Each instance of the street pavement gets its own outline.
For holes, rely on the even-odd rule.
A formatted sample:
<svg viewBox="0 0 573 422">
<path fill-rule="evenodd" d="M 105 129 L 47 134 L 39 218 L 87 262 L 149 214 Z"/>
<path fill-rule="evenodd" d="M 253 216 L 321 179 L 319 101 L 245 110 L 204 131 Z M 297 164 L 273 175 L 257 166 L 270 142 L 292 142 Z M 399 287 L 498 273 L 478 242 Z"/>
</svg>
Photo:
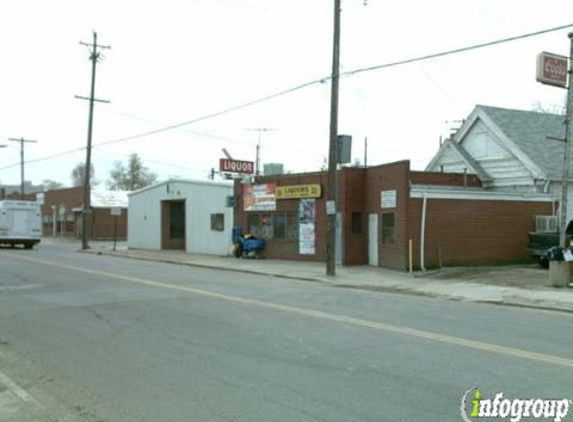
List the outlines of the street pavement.
<svg viewBox="0 0 573 422">
<path fill-rule="evenodd" d="M 367 266 L 336 266 L 336 276 L 330 277 L 326 276 L 325 264 L 320 262 L 307 262 L 271 259 L 237 259 L 231 256 L 220 256 L 185 253 L 181 251 L 162 251 L 128 249 L 123 242 L 114 250 L 110 242 L 92 242 L 89 252 L 127 258 L 137 259 L 256 274 L 330 284 L 334 286 L 367 290 L 397 292 L 471 302 L 483 302 L 573 312 L 573 288 L 560 288 L 552 287 L 549 278 L 549 271 L 538 268 L 534 265 L 445 269 L 423 272 L 408 273 Z"/>
<path fill-rule="evenodd" d="M 505 281 L 463 283 L 458 272 L 425 273 L 423 277 L 368 267 L 339 267 L 335 278 L 325 277 L 323 264 L 200 256 L 174 252 L 129 251 L 122 244 L 114 253 L 108 244 L 92 242 L 90 253 L 77 253 L 77 243 L 61 244 L 48 239 L 33 251 L 0 249 L 0 422 L 63 422 L 280 421 L 460 421 L 459 406 L 462 393 L 477 385 L 490 397 L 499 390 L 512 397 L 568 397 L 573 379 L 571 352 L 573 314 L 491 305 L 493 291 L 513 289 L 526 290 L 539 301 L 539 294 L 570 294 L 570 289 L 553 289 L 544 285 L 529 288 L 508 286 Z"/>
</svg>

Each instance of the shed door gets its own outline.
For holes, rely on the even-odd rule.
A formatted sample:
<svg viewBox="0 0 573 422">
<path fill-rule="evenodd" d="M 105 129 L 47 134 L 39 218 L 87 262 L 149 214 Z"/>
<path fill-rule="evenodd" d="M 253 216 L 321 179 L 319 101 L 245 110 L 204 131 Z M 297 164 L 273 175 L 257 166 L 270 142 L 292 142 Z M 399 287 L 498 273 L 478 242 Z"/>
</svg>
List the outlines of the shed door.
<svg viewBox="0 0 573 422">
<path fill-rule="evenodd" d="M 186 246 L 185 237 L 186 237 L 185 210 L 185 201 L 162 201 L 162 249 L 181 250 L 185 250 Z"/>
<path fill-rule="evenodd" d="M 378 240 L 378 213 L 373 213 L 369 214 L 368 227 L 368 255 L 369 259 L 368 261 L 369 265 L 374 266 L 379 266 Z"/>
</svg>

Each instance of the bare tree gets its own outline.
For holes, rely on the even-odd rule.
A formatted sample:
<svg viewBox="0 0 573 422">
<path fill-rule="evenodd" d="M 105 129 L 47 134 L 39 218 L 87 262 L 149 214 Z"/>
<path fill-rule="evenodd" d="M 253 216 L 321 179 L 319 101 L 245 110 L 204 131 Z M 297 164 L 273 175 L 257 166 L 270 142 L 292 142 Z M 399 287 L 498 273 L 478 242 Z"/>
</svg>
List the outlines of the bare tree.
<svg viewBox="0 0 573 422">
<path fill-rule="evenodd" d="M 77 187 L 84 186 L 85 172 L 85 164 L 81 162 L 74 167 L 71 173 L 72 186 Z M 95 177 L 95 169 L 92 163 L 90 167 L 90 186 L 96 186 L 100 183 Z"/>
<path fill-rule="evenodd" d="M 59 188 L 63 187 L 63 184 L 54 180 L 46 179 L 42 181 L 41 186 L 43 191 L 47 191 L 59 189 Z"/>
<path fill-rule="evenodd" d="M 131 191 L 145 187 L 154 183 L 157 179 L 157 175 L 144 166 L 142 161 L 137 153 L 132 153 L 128 159 L 127 166 L 125 166 L 119 161 L 114 162 L 114 166 L 110 173 L 110 178 L 107 182 L 108 188 L 114 190 L 124 190 Z"/>
</svg>

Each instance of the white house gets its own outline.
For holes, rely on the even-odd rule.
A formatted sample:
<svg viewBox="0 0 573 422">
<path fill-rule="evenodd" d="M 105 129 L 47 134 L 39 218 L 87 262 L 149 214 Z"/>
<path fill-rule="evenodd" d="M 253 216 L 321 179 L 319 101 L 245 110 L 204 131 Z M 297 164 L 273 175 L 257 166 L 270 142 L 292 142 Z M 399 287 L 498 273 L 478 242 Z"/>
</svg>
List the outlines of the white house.
<svg viewBox="0 0 573 422">
<path fill-rule="evenodd" d="M 445 141 L 438 152 L 426 167 L 426 171 L 452 173 L 477 174 L 486 190 L 548 193 L 560 202 L 564 160 L 565 117 L 560 115 L 509 109 L 478 105 L 464 122 L 461 128 L 452 138 Z M 573 218 L 573 183 L 570 183 L 568 197 L 568 222 Z M 573 159 L 569 169 L 570 181 L 573 174 Z"/>
<path fill-rule="evenodd" d="M 192 253 L 224 255 L 230 250 L 233 221 L 233 209 L 228 201 L 233 195 L 233 182 L 196 181 L 176 179 L 166 181 L 129 193 L 128 236 L 128 248 L 159 250 L 166 249 L 177 249 Z"/>
</svg>

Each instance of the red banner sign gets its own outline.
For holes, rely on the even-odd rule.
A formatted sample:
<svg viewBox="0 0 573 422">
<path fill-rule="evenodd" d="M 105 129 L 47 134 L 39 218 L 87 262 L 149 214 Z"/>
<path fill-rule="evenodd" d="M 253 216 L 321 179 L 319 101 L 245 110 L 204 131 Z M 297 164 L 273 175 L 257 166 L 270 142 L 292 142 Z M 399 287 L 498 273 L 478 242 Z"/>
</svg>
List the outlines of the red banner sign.
<svg viewBox="0 0 573 422">
<path fill-rule="evenodd" d="M 252 174 L 254 171 L 254 163 L 250 161 L 235 160 L 226 158 L 220 158 L 220 172 L 229 173 Z"/>
</svg>

